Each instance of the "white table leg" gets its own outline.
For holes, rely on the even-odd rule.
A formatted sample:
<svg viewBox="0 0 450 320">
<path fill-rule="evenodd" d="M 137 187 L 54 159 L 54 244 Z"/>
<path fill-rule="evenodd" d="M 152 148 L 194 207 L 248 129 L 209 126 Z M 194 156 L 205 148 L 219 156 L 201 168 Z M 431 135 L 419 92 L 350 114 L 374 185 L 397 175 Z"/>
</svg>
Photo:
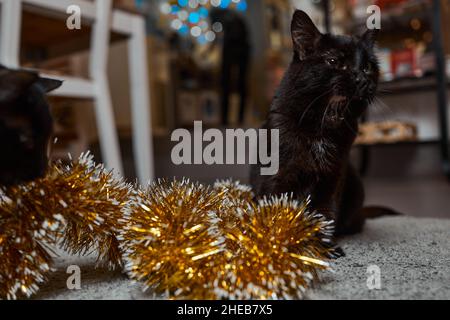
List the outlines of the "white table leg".
<svg viewBox="0 0 450 320">
<path fill-rule="evenodd" d="M 132 18 L 132 27 L 133 31 L 129 43 L 129 61 L 130 71 L 131 97 L 133 128 L 133 143 L 135 162 L 137 165 L 137 175 L 141 184 L 145 185 L 154 179 L 154 170 L 153 147 L 152 128 L 149 87 L 147 54 L 146 41 L 145 22 L 143 17 L 137 16 Z"/>
<path fill-rule="evenodd" d="M 114 169 L 117 174 L 123 175 L 123 169 L 118 136 L 116 128 L 112 103 L 107 74 L 107 65 L 109 49 L 111 14 L 112 0 L 96 0 L 96 5 L 97 17 L 95 23 L 92 37 L 90 61 L 90 75 L 94 82 L 96 118 L 103 158 L 107 168 Z"/>
<path fill-rule="evenodd" d="M 1 11 L 0 34 L 0 62 L 6 66 L 12 68 L 18 68 L 19 64 L 21 31 L 22 5 L 21 0 L 1 0 Z"/>
</svg>

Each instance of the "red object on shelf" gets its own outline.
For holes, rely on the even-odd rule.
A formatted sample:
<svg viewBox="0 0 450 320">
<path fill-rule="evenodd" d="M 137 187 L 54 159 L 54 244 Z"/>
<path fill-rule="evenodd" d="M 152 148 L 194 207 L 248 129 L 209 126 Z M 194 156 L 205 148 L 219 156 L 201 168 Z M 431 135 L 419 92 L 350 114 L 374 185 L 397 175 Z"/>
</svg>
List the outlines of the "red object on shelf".
<svg viewBox="0 0 450 320">
<path fill-rule="evenodd" d="M 417 68 L 417 58 L 414 49 L 405 49 L 401 50 L 392 52 L 391 59 L 391 69 L 393 73 L 396 78 L 402 77 L 415 76 Z"/>
<path fill-rule="evenodd" d="M 407 2 L 409 0 L 379 0 L 375 1 L 375 4 L 379 6 L 381 9 L 392 6 Z"/>
</svg>

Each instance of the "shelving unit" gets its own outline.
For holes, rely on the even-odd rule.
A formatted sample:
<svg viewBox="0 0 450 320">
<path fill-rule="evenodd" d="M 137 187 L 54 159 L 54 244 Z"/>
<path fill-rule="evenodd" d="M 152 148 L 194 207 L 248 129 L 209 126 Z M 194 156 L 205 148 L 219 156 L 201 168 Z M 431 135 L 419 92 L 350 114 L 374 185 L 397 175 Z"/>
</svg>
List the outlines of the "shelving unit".
<svg viewBox="0 0 450 320">
<path fill-rule="evenodd" d="M 432 33 L 433 40 L 432 45 L 435 62 L 435 71 L 433 75 L 429 75 L 421 78 L 407 78 L 386 82 L 379 83 L 379 95 L 406 95 L 411 93 L 436 91 L 439 132 L 439 140 L 442 162 L 442 168 L 445 175 L 450 179 L 450 159 L 448 135 L 448 91 L 450 83 L 446 75 L 446 68 L 444 34 L 442 28 L 443 23 L 441 6 L 444 4 L 439 0 L 433 0 L 427 1 L 421 0 L 417 0 L 397 5 L 391 8 L 382 10 L 382 27 L 388 25 L 391 30 L 396 30 L 398 34 L 401 38 L 402 34 L 399 30 L 399 26 L 408 22 L 419 14 L 423 19 Z M 364 174 L 369 166 L 370 152 L 370 146 L 360 146 L 362 151 L 361 170 Z M 358 19 L 345 23 L 344 27 L 358 33 L 365 28 L 365 20 Z M 326 21 L 331 21 L 328 24 L 328 32 L 332 26 L 330 7 L 330 0 L 323 0 L 323 8 Z M 400 144 L 423 143 L 420 140 L 415 142 L 399 143 Z"/>
<path fill-rule="evenodd" d="M 382 10 L 381 23 L 383 26 L 388 25 L 394 26 L 395 25 L 400 26 L 400 27 L 405 25 L 405 23 L 409 22 L 411 18 L 414 18 L 418 16 L 418 14 L 424 17 L 429 13 L 429 9 L 428 1 L 424 0 L 411 0 L 406 3 L 402 3 L 398 4 L 394 7 Z M 346 28 L 350 29 L 365 27 L 366 19 L 355 19 L 347 22 Z"/>
<path fill-rule="evenodd" d="M 437 80 L 435 76 L 425 76 L 427 77 L 419 78 L 401 79 L 388 82 L 381 82 L 379 85 L 379 95 L 402 94 L 407 94 L 413 92 L 434 90 L 438 90 L 438 84 Z M 450 88 L 450 83 L 447 79 L 447 87 Z"/>
</svg>

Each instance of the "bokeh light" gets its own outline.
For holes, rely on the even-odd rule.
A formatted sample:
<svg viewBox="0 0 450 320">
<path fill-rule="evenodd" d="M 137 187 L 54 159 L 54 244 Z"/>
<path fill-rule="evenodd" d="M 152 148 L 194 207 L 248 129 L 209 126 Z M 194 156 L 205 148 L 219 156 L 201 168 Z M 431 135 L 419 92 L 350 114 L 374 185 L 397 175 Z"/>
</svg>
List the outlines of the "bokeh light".
<svg viewBox="0 0 450 320">
<path fill-rule="evenodd" d="M 209 14 L 211 9 L 219 7 L 222 9 L 235 10 L 241 12 L 245 12 L 248 8 L 247 0 L 167 0 L 159 6 L 161 14 L 167 16 L 169 22 L 169 26 L 183 36 L 193 36 L 199 44 L 204 44 L 215 41 L 217 34 L 223 32 L 223 25 L 219 22 L 217 22 L 212 25 L 209 19 Z"/>
</svg>

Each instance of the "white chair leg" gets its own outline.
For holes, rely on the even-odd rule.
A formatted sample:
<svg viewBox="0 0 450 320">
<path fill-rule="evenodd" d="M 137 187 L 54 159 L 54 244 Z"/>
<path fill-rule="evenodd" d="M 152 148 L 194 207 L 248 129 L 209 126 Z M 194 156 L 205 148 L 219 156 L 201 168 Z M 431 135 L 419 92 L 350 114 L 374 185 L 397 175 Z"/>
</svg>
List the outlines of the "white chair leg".
<svg viewBox="0 0 450 320">
<path fill-rule="evenodd" d="M 116 128 L 112 103 L 107 74 L 107 65 L 109 49 L 110 31 L 110 26 L 112 7 L 112 0 L 96 0 L 96 7 L 97 17 L 94 26 L 91 44 L 90 67 L 90 75 L 94 82 L 96 97 L 95 102 L 97 127 L 98 127 L 101 148 L 104 161 L 108 169 L 114 169 L 117 174 L 123 175 L 123 169 L 118 136 Z"/>
<path fill-rule="evenodd" d="M 120 149 L 117 131 L 115 129 L 115 122 L 111 97 L 106 74 L 103 78 L 99 77 L 96 79 L 95 88 L 97 95 L 95 102 L 96 121 L 99 134 L 100 143 L 103 159 L 107 168 L 114 169 L 116 174 L 123 175 L 123 170 L 121 158 Z"/>
<path fill-rule="evenodd" d="M 0 62 L 6 66 L 12 68 L 18 68 L 19 66 L 20 47 L 21 35 L 21 28 L 22 6 L 21 0 L 1 0 L 1 11 L 0 34 Z"/>
<path fill-rule="evenodd" d="M 153 147 L 152 129 L 149 87 L 147 53 L 146 43 L 145 22 L 142 17 L 134 17 L 132 23 L 133 32 L 128 44 L 131 90 L 131 102 L 133 125 L 133 142 L 135 162 L 137 167 L 137 174 L 141 184 L 146 184 L 150 182 L 154 179 L 154 170 Z"/>
</svg>

